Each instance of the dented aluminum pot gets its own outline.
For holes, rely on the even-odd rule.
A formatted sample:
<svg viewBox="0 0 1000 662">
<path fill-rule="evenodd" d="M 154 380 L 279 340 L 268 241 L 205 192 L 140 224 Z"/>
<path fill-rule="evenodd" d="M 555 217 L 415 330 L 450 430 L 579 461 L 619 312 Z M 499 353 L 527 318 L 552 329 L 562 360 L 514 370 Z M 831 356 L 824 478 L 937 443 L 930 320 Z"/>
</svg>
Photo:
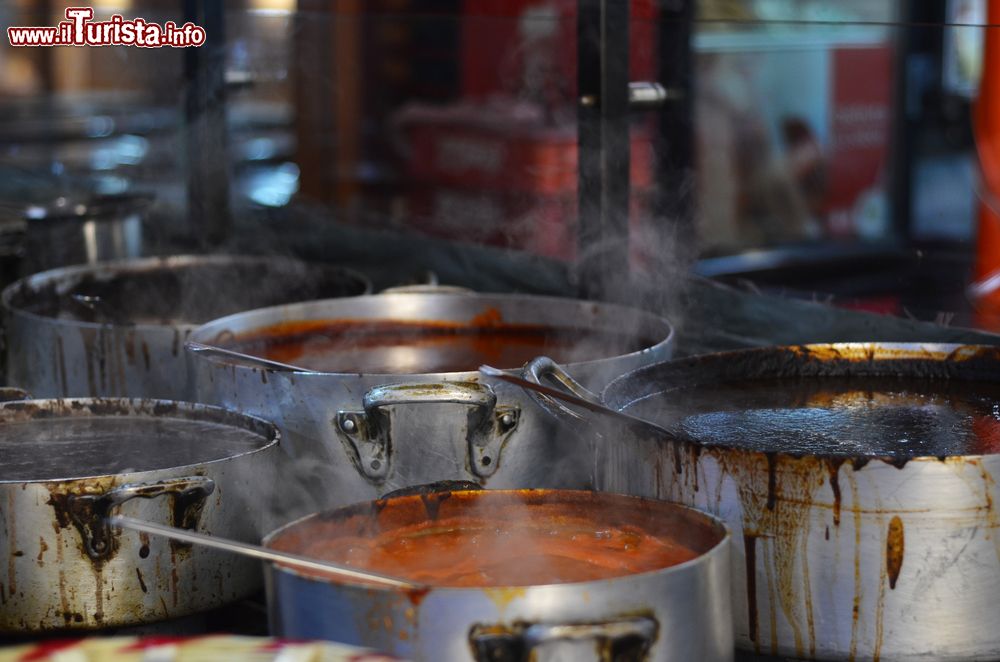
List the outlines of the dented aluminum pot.
<svg viewBox="0 0 1000 662">
<path fill-rule="evenodd" d="M 259 504 L 268 502 L 279 439 L 277 430 L 265 421 L 212 407 L 158 400 L 70 399 L 65 400 L 25 400 L 0 404 L 0 566 L 5 569 L 0 580 L 0 633 L 16 634 L 140 625 L 211 609 L 250 595 L 261 586 L 260 568 L 255 560 L 109 528 L 104 517 L 111 512 L 255 543 L 277 523 L 266 519 Z"/>
<path fill-rule="evenodd" d="M 371 286 L 363 276 L 348 270 L 283 258 L 250 256 L 210 255 L 159 257 L 63 268 L 35 274 L 4 289 L 2 299 L 6 323 L 7 382 L 26 388 L 37 397 L 149 397 L 188 401 L 188 377 L 183 345 L 189 333 L 201 323 L 233 312 L 319 297 L 352 296 L 368 292 Z"/>
<path fill-rule="evenodd" d="M 643 520 L 655 521 L 659 528 L 697 552 L 697 557 L 680 564 L 647 572 L 584 582 L 501 587 L 440 587 L 394 588 L 343 582 L 271 563 L 267 569 L 269 613 L 275 635 L 297 639 L 326 639 L 369 647 L 420 662 L 492 662 L 496 660 L 522 660 L 723 662 L 733 660 L 734 652 L 729 591 L 730 535 L 719 520 L 675 504 L 616 495 L 565 490 L 449 491 L 394 497 L 311 515 L 267 535 L 264 545 L 297 553 L 302 542 L 323 541 L 321 530 L 345 521 L 353 531 L 384 530 L 440 518 L 453 522 L 462 515 L 532 518 L 532 508 L 567 507 L 577 512 L 597 512 L 593 519 L 624 525 Z"/>
<path fill-rule="evenodd" d="M 304 486 L 289 512 L 300 515 L 320 509 L 355 503 L 399 488 L 442 480 L 469 480 L 494 488 L 541 487 L 581 487 L 590 485 L 590 462 L 576 438 L 556 435 L 554 421 L 535 407 L 519 387 L 499 383 L 492 387 L 479 383 L 478 365 L 496 362 L 496 357 L 474 351 L 462 357 L 467 366 L 462 371 L 438 372 L 432 370 L 450 350 L 446 341 L 414 347 L 372 348 L 380 332 L 376 329 L 358 339 L 357 355 L 392 362 L 392 373 L 287 371 L 246 364 L 203 351 L 191 351 L 196 400 L 243 411 L 275 422 L 282 431 L 285 451 L 297 461 Z M 601 352 L 601 347 L 583 348 L 571 367 L 591 388 L 599 388 L 615 375 L 671 356 L 674 332 L 665 318 L 622 306 L 559 298 L 465 293 L 398 293 L 287 305 L 234 315 L 202 326 L 189 336 L 192 342 L 229 347 L 241 338 L 314 323 L 335 324 L 342 320 L 460 326 L 487 319 L 488 328 L 505 329 L 527 324 L 580 331 L 634 333 L 649 340 L 630 353 Z M 284 496 L 295 498 L 291 488 Z"/>
<path fill-rule="evenodd" d="M 745 650 L 810 659 L 983 660 L 1000 658 L 1000 613 L 995 604 L 1000 591 L 1000 488 L 1000 454 L 897 458 L 802 455 L 692 444 L 666 432 L 615 425 L 614 444 L 595 444 L 598 488 L 673 500 L 721 517 L 734 532 L 733 599 L 737 647 Z M 907 376 L 935 380 L 1000 380 L 1000 352 L 997 348 L 928 344 L 845 344 L 757 349 L 696 357 L 652 366 L 625 375 L 609 384 L 601 396 L 608 406 L 624 412 L 647 411 L 657 398 L 683 402 L 686 386 L 769 378 Z"/>
</svg>

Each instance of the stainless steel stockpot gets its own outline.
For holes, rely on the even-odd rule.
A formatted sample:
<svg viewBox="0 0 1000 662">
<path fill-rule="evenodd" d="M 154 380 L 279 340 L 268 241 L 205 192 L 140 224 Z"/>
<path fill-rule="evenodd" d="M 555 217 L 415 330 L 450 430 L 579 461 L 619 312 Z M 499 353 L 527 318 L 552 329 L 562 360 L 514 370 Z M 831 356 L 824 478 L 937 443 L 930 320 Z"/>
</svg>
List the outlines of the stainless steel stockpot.
<svg viewBox="0 0 1000 662">
<path fill-rule="evenodd" d="M 617 425 L 612 428 L 615 444 L 596 444 L 599 488 L 673 500 L 721 517 L 734 532 L 733 603 L 737 646 L 748 651 L 813 659 L 948 660 L 1000 659 L 1000 519 L 998 515 L 1000 454 L 905 457 L 767 452 L 752 448 L 694 444 L 670 434 Z M 685 388 L 738 381 L 753 393 L 753 380 L 850 379 L 910 377 L 938 385 L 941 402 L 947 402 L 963 381 L 1000 382 L 1000 350 L 994 347 L 925 344 L 860 343 L 766 348 L 709 355 L 649 366 L 616 379 L 603 391 L 602 400 L 617 410 L 650 416 L 659 403 L 685 404 Z M 906 442 L 905 417 L 888 411 L 880 420 L 900 426 L 882 431 Z M 652 422 L 669 427 L 673 421 L 651 418 Z"/>
<path fill-rule="evenodd" d="M 519 387 L 499 383 L 491 387 L 480 383 L 475 360 L 464 372 L 428 372 L 429 361 L 411 351 L 386 352 L 388 359 L 402 361 L 398 374 L 292 371 L 264 368 L 195 350 L 191 366 L 197 400 L 250 413 L 275 422 L 282 431 L 285 450 L 296 459 L 300 477 L 305 477 L 296 508 L 299 514 L 376 497 L 393 489 L 447 479 L 470 480 L 491 487 L 580 487 L 589 485 L 591 468 L 588 450 L 575 436 L 558 435 L 553 420 L 538 409 Z M 631 334 L 651 340 L 640 350 L 616 356 L 597 347 L 583 348 L 571 365 L 587 384 L 597 389 L 617 374 L 670 357 L 673 347 L 673 330 L 665 318 L 623 306 L 560 298 L 462 293 L 399 293 L 295 304 L 242 313 L 208 323 L 191 334 L 190 341 L 212 345 L 258 333 L 277 325 L 346 320 L 467 323 L 485 316 L 499 324 L 539 325 L 568 330 Z"/>
<path fill-rule="evenodd" d="M 109 528 L 104 516 L 111 512 L 251 542 L 275 525 L 266 515 L 279 441 L 278 431 L 265 421 L 212 407 L 158 400 L 96 399 L 25 400 L 0 404 L 0 568 L 0 633 L 20 634 L 61 629 L 87 629 L 146 624 L 213 608 L 252 594 L 261 584 L 260 568 L 254 560 Z"/>
<path fill-rule="evenodd" d="M 189 400 L 187 367 L 182 343 L 198 324 L 238 311 L 311 298 L 360 295 L 371 289 L 365 277 L 342 268 L 310 264 L 287 258 L 223 255 L 157 257 L 63 268 L 39 273 L 14 283 L 3 291 L 2 299 L 6 323 L 7 380 L 40 397 L 149 397 Z"/>
<path fill-rule="evenodd" d="M 488 490 L 399 496 L 310 516 L 269 534 L 264 544 L 285 551 L 297 551 L 295 538 L 315 543 L 319 529 L 352 516 L 377 520 L 376 531 L 389 519 L 405 524 L 426 518 L 456 521 L 455 513 L 472 512 L 478 517 L 509 517 L 519 512 L 530 519 L 534 507 L 566 506 L 579 512 L 622 509 L 612 516 L 614 525 L 646 518 L 699 554 L 694 559 L 667 568 L 588 582 L 483 588 L 471 587 L 388 588 L 345 583 L 272 564 L 267 569 L 269 610 L 273 630 L 280 636 L 295 638 L 322 638 L 373 648 L 418 661 L 449 662 L 508 660 L 629 660 L 722 662 L 733 659 L 734 652 L 729 594 L 730 538 L 725 526 L 712 517 L 675 504 L 609 494 L 563 490 Z"/>
</svg>

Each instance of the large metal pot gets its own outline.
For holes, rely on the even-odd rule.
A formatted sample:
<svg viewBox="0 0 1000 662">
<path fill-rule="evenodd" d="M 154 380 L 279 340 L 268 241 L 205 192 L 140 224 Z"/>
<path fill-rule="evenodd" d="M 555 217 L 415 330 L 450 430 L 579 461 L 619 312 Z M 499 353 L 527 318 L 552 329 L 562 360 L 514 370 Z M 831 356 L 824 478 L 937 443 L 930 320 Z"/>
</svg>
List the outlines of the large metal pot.
<svg viewBox="0 0 1000 662">
<path fill-rule="evenodd" d="M 495 587 L 435 587 L 412 589 L 346 583 L 273 564 L 267 568 L 269 609 L 275 633 L 290 638 L 321 638 L 371 647 L 410 659 L 443 662 L 471 660 L 666 660 L 715 662 L 733 659 L 733 645 L 729 596 L 730 536 L 718 520 L 674 504 L 592 492 L 531 490 L 519 491 L 485 490 L 399 496 L 309 516 L 267 536 L 265 545 L 284 551 L 301 552 L 304 544 L 321 541 L 335 529 L 344 528 L 358 535 L 465 516 L 505 519 L 545 517 L 546 509 L 557 507 L 588 514 L 601 525 L 634 526 L 682 541 L 699 556 L 673 567 L 585 582 Z"/>
<path fill-rule="evenodd" d="M 744 447 L 695 443 L 677 433 L 616 424 L 605 443 L 595 444 L 598 488 L 673 500 L 720 516 L 734 532 L 733 599 L 737 646 L 746 650 L 814 659 L 951 660 L 1000 658 L 1000 614 L 995 604 L 1000 588 L 1000 523 L 995 506 L 1000 497 L 995 478 L 1000 470 L 1000 454 L 879 457 L 857 451 L 795 454 L 754 450 L 751 438 Z M 867 379 L 884 376 L 924 379 L 946 409 L 964 380 L 991 384 L 1000 380 L 1000 350 L 989 347 L 905 344 L 843 344 L 759 349 L 710 355 L 645 367 L 609 383 L 602 399 L 615 410 L 638 414 L 667 428 L 677 423 L 686 405 L 686 389 L 747 381 L 740 399 L 757 397 L 775 380 L 791 380 L 787 408 L 816 408 L 817 431 L 823 432 L 822 404 L 811 403 L 810 386 L 800 378 Z M 885 411 L 883 436 L 877 439 L 843 439 L 856 447 L 872 441 L 907 443 L 901 423 L 933 412 L 918 405 Z M 757 448 L 764 448 L 771 440 L 760 438 Z M 881 407 L 877 397 L 864 406 Z M 992 431 L 992 414 L 983 420 Z"/>
<path fill-rule="evenodd" d="M 192 368 L 197 399 L 254 414 L 275 422 L 282 431 L 285 450 L 296 458 L 303 481 L 291 512 L 303 513 L 365 500 L 398 488 L 448 479 L 469 480 L 495 487 L 578 487 L 589 485 L 589 456 L 576 439 L 560 438 L 550 418 L 537 410 L 519 387 L 501 384 L 491 387 L 480 384 L 476 368 L 482 363 L 497 363 L 497 356 L 473 348 L 458 358 L 451 355 L 448 339 L 389 348 L 377 346 L 382 331 L 373 326 L 342 359 L 353 361 L 376 360 L 388 365 L 382 373 L 285 371 L 244 364 L 203 351 L 194 352 Z M 580 334 L 632 334 L 636 351 L 621 353 L 597 343 L 583 344 L 571 354 L 573 370 L 595 389 L 616 374 L 669 357 L 674 338 L 670 324 L 659 316 L 620 306 L 567 299 L 513 295 L 404 293 L 295 304 L 238 314 L 204 325 L 191 334 L 190 341 L 245 350 L 240 339 L 303 336 L 307 347 L 312 335 L 300 329 L 344 322 L 403 323 L 486 333 L 516 332 L 520 328 L 552 328 Z M 434 372 L 436 366 L 458 360 L 459 372 Z"/>
<path fill-rule="evenodd" d="M 151 258 L 63 268 L 36 274 L 11 285 L 3 292 L 2 301 L 6 318 L 8 380 L 39 397 L 88 396 L 150 397 L 189 400 L 187 364 L 181 348 L 189 333 L 200 323 L 231 313 L 263 306 L 320 297 L 349 296 L 367 293 L 370 284 L 363 276 L 348 270 L 284 258 L 220 255 Z"/>
<path fill-rule="evenodd" d="M 141 624 L 173 618 L 216 607 L 253 593 L 260 585 L 260 570 L 253 560 L 110 528 L 104 517 L 111 511 L 174 526 L 199 530 L 247 541 L 256 540 L 275 523 L 263 518 L 279 443 L 276 428 L 260 419 L 201 405 L 149 400 L 83 399 L 79 400 L 30 400 L 0 404 L 0 564 L 5 570 L 0 581 L 0 632 L 21 634 L 56 629 L 87 629 Z"/>
<path fill-rule="evenodd" d="M 31 205 L 25 211 L 26 235 L 23 268 L 27 274 L 74 264 L 95 264 L 99 262 L 141 257 L 143 249 L 143 222 L 153 202 L 153 195 L 141 193 L 120 193 L 107 195 L 94 195 L 82 197 L 60 197 L 46 205 Z"/>
</svg>

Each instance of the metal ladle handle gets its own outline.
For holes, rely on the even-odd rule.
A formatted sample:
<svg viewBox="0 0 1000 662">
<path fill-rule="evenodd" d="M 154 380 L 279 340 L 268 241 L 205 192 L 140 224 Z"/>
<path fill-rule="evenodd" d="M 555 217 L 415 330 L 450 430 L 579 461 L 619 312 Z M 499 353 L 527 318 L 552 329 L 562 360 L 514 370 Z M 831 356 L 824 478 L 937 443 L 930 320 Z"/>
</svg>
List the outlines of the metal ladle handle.
<svg viewBox="0 0 1000 662">
<path fill-rule="evenodd" d="M 483 365 L 478 368 L 480 373 L 486 376 L 499 379 L 519 386 L 523 388 L 581 408 L 613 418 L 653 428 L 660 432 L 666 432 L 655 424 L 640 418 L 616 410 L 606 406 L 597 401 L 575 395 L 557 388 L 534 382 L 487 365 Z"/>
<path fill-rule="evenodd" d="M 215 346 L 206 345 L 195 341 L 189 341 L 185 343 L 185 348 L 194 353 L 225 358 L 268 369 L 286 372 L 313 373 L 316 371 L 305 368 L 271 360 Z"/>
<path fill-rule="evenodd" d="M 416 589 L 427 589 L 424 585 L 377 573 L 360 570 L 337 564 L 279 551 L 260 546 L 194 532 L 187 530 L 122 516 L 113 516 L 108 518 L 108 523 L 112 526 L 165 537 L 179 541 L 208 547 L 270 562 L 322 573 L 342 579 L 374 583 L 393 588 Z"/>
</svg>

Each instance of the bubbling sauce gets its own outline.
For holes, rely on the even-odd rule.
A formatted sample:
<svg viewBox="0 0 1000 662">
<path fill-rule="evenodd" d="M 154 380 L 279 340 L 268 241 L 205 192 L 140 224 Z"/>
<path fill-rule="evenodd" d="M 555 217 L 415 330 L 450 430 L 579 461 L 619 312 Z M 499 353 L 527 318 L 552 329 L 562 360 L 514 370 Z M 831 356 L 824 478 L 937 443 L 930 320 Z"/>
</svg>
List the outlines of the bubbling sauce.
<svg viewBox="0 0 1000 662">
<path fill-rule="evenodd" d="M 403 374 L 474 371 L 483 363 L 506 369 L 517 368 L 539 355 L 549 356 L 558 362 L 568 363 L 580 360 L 592 360 L 630 353 L 654 345 L 657 341 L 592 330 L 530 325 L 484 323 L 412 322 L 389 320 L 317 320 L 287 322 L 242 335 L 235 339 L 219 338 L 215 344 L 244 353 L 317 371 L 344 373 Z"/>
<path fill-rule="evenodd" d="M 991 454 L 1000 452 L 1000 385 L 982 381 L 916 379 L 909 377 L 808 377 L 709 383 L 671 390 L 636 402 L 626 410 L 704 444 L 798 454 L 908 458 L 913 457 Z"/>
<path fill-rule="evenodd" d="M 508 498 L 511 493 L 489 491 L 458 494 L 425 511 L 417 497 L 391 499 L 387 510 L 400 503 L 395 512 L 339 518 L 323 516 L 292 526 L 270 543 L 275 548 L 433 586 L 464 587 L 522 586 L 599 580 L 662 569 L 694 559 L 712 546 L 712 535 L 694 523 L 697 515 L 670 505 L 618 496 L 610 507 L 597 502 L 521 502 Z M 658 520 L 652 511 L 657 507 L 674 509 Z"/>
</svg>

